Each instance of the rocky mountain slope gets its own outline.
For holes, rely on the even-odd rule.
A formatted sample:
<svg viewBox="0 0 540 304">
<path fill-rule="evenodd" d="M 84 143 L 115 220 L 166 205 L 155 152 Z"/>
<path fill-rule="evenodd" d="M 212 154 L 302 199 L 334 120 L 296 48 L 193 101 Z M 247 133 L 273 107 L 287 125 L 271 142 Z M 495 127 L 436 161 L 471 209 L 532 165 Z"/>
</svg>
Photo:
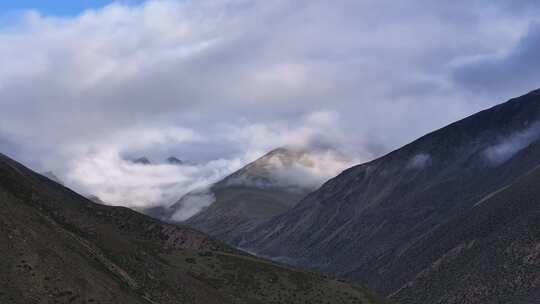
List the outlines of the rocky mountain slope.
<svg viewBox="0 0 540 304">
<path fill-rule="evenodd" d="M 333 303 L 381 303 L 376 298 L 360 288 L 341 282 L 329 280 L 319 275 L 274 264 L 243 253 L 214 240 L 202 233 L 185 227 L 165 224 L 125 208 L 99 205 L 42 176 L 35 173 L 0 153 L 0 303 L 20 304 L 49 303 L 162 303 Z"/>
<path fill-rule="evenodd" d="M 239 245 L 259 254 L 276 257 L 291 263 L 331 272 L 362 282 L 384 294 L 409 303 L 523 303 L 533 298 L 538 301 L 539 275 L 538 247 L 540 243 L 538 215 L 540 208 L 540 187 L 536 184 L 537 168 L 540 164 L 540 154 L 536 153 L 540 134 L 540 89 L 467 118 L 427 135 L 408 145 L 376 160 L 347 170 L 309 195 L 288 212 L 273 218 L 250 232 Z"/>
<path fill-rule="evenodd" d="M 528 171 L 518 178 L 478 201 L 474 206 L 428 234 L 425 238 L 403 253 L 398 264 L 393 265 L 388 271 L 394 275 L 393 282 L 408 281 L 393 295 L 402 304 L 426 303 L 540 303 L 540 165 L 535 165 L 540 158 L 540 143 L 536 142 L 516 156 L 520 161 L 531 165 Z"/>
</svg>

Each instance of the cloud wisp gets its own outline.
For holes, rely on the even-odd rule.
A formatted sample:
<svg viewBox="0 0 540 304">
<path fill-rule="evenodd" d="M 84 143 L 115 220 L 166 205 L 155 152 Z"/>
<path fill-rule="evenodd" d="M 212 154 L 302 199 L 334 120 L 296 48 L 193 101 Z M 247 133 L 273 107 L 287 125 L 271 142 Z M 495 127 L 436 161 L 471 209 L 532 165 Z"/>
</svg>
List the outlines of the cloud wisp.
<svg viewBox="0 0 540 304">
<path fill-rule="evenodd" d="M 493 164 L 497 165 L 502 163 L 508 160 L 514 156 L 514 155 L 528 146 L 532 143 L 540 139 L 540 123 L 536 122 L 529 127 L 522 131 L 516 132 L 509 136 L 505 138 L 500 139 L 498 143 L 495 145 L 488 147 L 484 152 L 485 157 Z"/>
</svg>

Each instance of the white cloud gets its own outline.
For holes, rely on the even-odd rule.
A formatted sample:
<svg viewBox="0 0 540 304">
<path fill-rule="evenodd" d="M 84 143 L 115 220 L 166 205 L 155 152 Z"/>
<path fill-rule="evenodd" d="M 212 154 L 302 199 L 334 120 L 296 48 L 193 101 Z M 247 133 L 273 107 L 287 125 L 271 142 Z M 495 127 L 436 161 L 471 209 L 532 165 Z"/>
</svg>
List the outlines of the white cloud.
<svg viewBox="0 0 540 304">
<path fill-rule="evenodd" d="M 198 191 L 194 191 L 183 197 L 180 203 L 181 207 L 172 215 L 171 220 L 178 222 L 183 221 L 191 217 L 199 212 L 204 208 L 210 206 L 215 200 L 215 195 L 207 190 L 200 190 Z"/>
<path fill-rule="evenodd" d="M 429 164 L 431 160 L 431 156 L 428 154 L 424 153 L 420 153 L 412 157 L 409 161 L 406 167 L 408 169 L 419 169 L 419 170 L 423 169 Z"/>
<path fill-rule="evenodd" d="M 214 144 L 191 130 L 179 128 L 143 128 L 135 127 L 126 131 L 112 133 L 91 145 L 87 143 L 74 143 L 66 154 L 66 158 L 71 160 L 59 173 L 68 185 L 85 194 L 97 196 L 106 203 L 140 208 L 174 203 L 178 198 L 191 191 L 206 187 L 238 169 L 243 165 L 258 158 L 275 147 L 290 146 L 300 149 L 306 148 L 315 149 L 302 157 L 297 164 L 282 164 L 279 159 L 272 160 L 272 179 L 281 184 L 311 188 L 316 187 L 348 166 L 365 159 L 356 158 L 351 154 L 339 153 L 333 150 L 322 149 L 317 145 L 325 142 L 325 136 L 339 134 L 338 116 L 331 112 L 315 112 L 303 118 L 296 127 L 283 123 L 270 126 L 259 124 L 239 128 L 231 127 L 215 137 L 229 143 L 243 147 L 241 151 L 230 158 L 224 158 L 193 164 L 188 161 L 187 165 L 180 166 L 164 163 L 165 155 L 156 155 L 152 165 L 136 164 L 126 159 L 139 156 L 144 154 L 136 154 L 177 145 Z M 182 217 L 202 209 L 202 198 L 192 201 L 188 201 L 176 217 Z M 334 147 L 345 146 L 338 141 L 340 137 L 328 138 L 327 145 Z"/>
<path fill-rule="evenodd" d="M 239 168 L 243 162 L 239 159 L 225 160 L 215 160 L 207 163 L 196 165 L 177 165 L 167 164 L 145 165 L 133 163 L 122 158 L 116 150 L 101 151 L 87 154 L 72 161 L 68 167 L 66 179 L 67 184 L 87 195 L 95 195 L 108 204 L 139 208 L 173 204 L 179 197 L 191 191 L 208 185 Z"/>
<path fill-rule="evenodd" d="M 504 162 L 508 160 L 512 157 L 517 153 L 528 146 L 533 142 L 540 139 L 540 123 L 534 123 L 523 131 L 516 132 L 505 138 L 500 139 L 498 144 L 488 147 L 484 152 L 484 154 L 487 158 L 490 161 L 494 164 L 499 164 Z"/>
</svg>

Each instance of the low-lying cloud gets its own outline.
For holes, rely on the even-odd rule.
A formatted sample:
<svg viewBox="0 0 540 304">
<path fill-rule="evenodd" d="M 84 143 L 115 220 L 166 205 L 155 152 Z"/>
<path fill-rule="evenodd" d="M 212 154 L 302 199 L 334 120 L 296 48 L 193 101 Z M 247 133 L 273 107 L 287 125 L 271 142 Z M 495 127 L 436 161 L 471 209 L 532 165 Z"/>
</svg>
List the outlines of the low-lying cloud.
<svg viewBox="0 0 540 304">
<path fill-rule="evenodd" d="M 411 158 L 407 164 L 407 169 L 416 169 L 420 170 L 425 168 L 431 161 L 431 155 L 424 153 L 419 153 L 421 154 L 417 154 Z"/>
<path fill-rule="evenodd" d="M 540 123 L 534 123 L 529 127 L 522 131 L 517 132 L 505 138 L 499 140 L 499 143 L 488 148 L 484 152 L 484 154 L 487 158 L 490 161 L 494 164 L 499 164 L 504 162 L 508 160 L 535 141 L 540 140 Z"/>
<path fill-rule="evenodd" d="M 120 205 L 136 208 L 145 208 L 170 205 L 189 192 L 200 193 L 199 189 L 204 189 L 276 147 L 288 146 L 292 149 L 305 149 L 310 152 L 288 164 L 283 164 L 276 160 L 270 160 L 272 180 L 284 185 L 314 188 L 346 167 L 356 162 L 352 154 L 335 150 L 322 149 L 323 142 L 331 146 L 339 147 L 346 145 L 339 139 L 339 116 L 331 112 L 315 112 L 300 119 L 297 128 L 285 123 L 275 123 L 271 127 L 264 125 L 251 125 L 245 128 L 226 127 L 221 139 L 216 136 L 215 140 L 234 143 L 246 149 L 229 158 L 220 158 L 197 162 L 178 156 L 185 161 L 183 165 L 166 163 L 166 153 L 170 148 L 197 145 L 204 150 L 208 141 L 194 131 L 178 128 L 133 129 L 129 132 L 112 133 L 94 146 L 84 145 L 74 145 L 66 154 L 71 161 L 62 165 L 61 177 L 69 186 L 86 195 L 95 195 L 107 204 Z M 187 217 L 209 204 L 207 195 L 197 195 L 195 199 L 186 201 L 176 215 L 177 219 Z M 136 163 L 131 160 L 143 155 L 150 158 L 152 164 L 148 165 Z M 151 153 L 150 157 L 144 153 Z"/>
<path fill-rule="evenodd" d="M 172 204 L 181 196 L 192 190 L 205 186 L 216 181 L 220 178 L 240 167 L 243 162 L 239 159 L 228 159 L 214 160 L 203 164 L 193 165 L 178 165 L 166 164 L 146 165 L 134 163 L 121 157 L 117 151 L 102 151 L 95 153 L 90 153 L 81 158 L 74 159 L 67 169 L 66 180 L 67 184 L 87 195 L 95 195 L 107 204 L 120 205 L 137 208 L 149 207 Z"/>
<path fill-rule="evenodd" d="M 180 222 L 186 220 L 199 212 L 204 208 L 210 206 L 215 200 L 215 196 L 212 192 L 207 189 L 203 190 L 193 191 L 184 196 L 178 203 L 175 213 L 171 216 L 171 220 L 176 222 Z"/>
<path fill-rule="evenodd" d="M 276 160 L 272 174 L 273 180 L 276 181 L 278 186 L 286 186 L 290 185 L 310 189 L 314 189 L 319 187 L 326 181 L 340 173 L 347 168 L 361 161 L 357 159 L 347 158 L 335 151 L 330 150 L 324 151 L 316 151 L 307 152 L 300 160 L 288 165 Z"/>
</svg>

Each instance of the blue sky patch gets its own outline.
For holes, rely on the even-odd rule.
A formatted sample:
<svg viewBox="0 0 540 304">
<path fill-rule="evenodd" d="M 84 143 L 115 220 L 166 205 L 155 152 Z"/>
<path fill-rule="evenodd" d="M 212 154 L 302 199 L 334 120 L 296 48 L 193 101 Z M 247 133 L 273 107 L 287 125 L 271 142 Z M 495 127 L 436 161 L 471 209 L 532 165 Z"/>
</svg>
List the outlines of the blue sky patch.
<svg viewBox="0 0 540 304">
<path fill-rule="evenodd" d="M 0 14 L 4 14 L 9 13 L 27 10 L 37 10 L 44 14 L 49 15 L 63 16 L 76 15 L 88 9 L 93 9 L 103 7 L 113 2 L 130 3 L 128 4 L 143 2 L 140 0 L 119 1 L 105 0 L 49 0 L 45 1 L 41 0 L 8 0 L 4 1 L 0 1 Z"/>
</svg>

